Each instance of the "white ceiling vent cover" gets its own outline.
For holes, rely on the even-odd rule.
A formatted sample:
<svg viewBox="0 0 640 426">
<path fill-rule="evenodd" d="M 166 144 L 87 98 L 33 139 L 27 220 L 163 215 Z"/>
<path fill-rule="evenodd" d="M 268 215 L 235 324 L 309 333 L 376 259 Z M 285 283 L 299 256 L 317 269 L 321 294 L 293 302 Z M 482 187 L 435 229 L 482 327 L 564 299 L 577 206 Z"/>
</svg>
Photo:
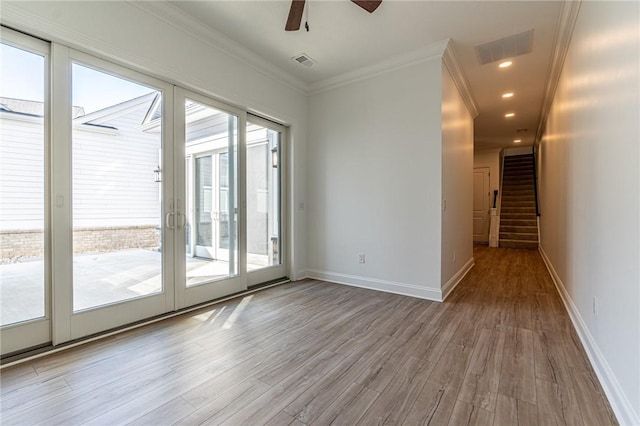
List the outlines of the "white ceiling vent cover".
<svg viewBox="0 0 640 426">
<path fill-rule="evenodd" d="M 306 67 L 310 67 L 314 66 L 317 62 L 315 61 L 306 54 L 302 52 L 302 54 L 294 56 L 292 59 L 298 63 Z"/>
<path fill-rule="evenodd" d="M 530 53 L 533 46 L 533 28 L 531 30 L 480 45 L 476 46 L 476 50 L 480 64 L 482 65 Z"/>
</svg>

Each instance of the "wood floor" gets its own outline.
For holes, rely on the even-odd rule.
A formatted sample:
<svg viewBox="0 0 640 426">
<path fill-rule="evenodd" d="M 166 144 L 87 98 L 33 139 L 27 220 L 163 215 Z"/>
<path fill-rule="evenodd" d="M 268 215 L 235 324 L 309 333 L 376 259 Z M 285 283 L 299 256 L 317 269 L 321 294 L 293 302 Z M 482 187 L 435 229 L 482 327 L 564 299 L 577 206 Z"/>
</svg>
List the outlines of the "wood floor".
<svg viewBox="0 0 640 426">
<path fill-rule="evenodd" d="M 65 424 L 117 425 L 122 424 L 329 425 L 419 424 L 442 425 L 608 425 L 617 423 L 538 253 L 532 250 L 474 248 L 475 267 L 444 304 L 310 280 L 280 286 L 262 292 L 3 370 L 0 374 L 2 425 Z"/>
</svg>

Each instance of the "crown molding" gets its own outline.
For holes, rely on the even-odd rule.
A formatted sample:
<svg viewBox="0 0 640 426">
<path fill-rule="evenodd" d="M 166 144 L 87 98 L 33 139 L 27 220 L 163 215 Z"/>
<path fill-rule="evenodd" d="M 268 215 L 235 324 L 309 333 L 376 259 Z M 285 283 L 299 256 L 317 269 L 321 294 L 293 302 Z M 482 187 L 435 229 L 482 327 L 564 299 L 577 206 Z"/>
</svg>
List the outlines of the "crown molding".
<svg viewBox="0 0 640 426">
<path fill-rule="evenodd" d="M 194 18 L 177 7 L 165 1 L 127 1 L 132 5 L 161 20 L 179 30 L 184 32 L 223 53 L 250 67 L 254 70 L 306 95 L 308 91 L 308 85 L 304 82 L 271 63 L 263 59 L 259 55 L 242 45 L 234 41 L 227 36 Z"/>
<path fill-rule="evenodd" d="M 535 137 L 534 146 L 540 145 L 544 133 L 548 116 L 550 111 L 569 47 L 573 32 L 577 19 L 582 0 L 570 0 L 563 2 L 559 20 L 556 31 L 553 51 L 545 85 L 544 96 L 538 122 L 538 126 Z"/>
<path fill-rule="evenodd" d="M 330 78 L 313 83 L 309 87 L 309 95 L 314 95 L 359 81 L 365 80 L 419 63 L 423 62 L 430 59 L 442 56 L 446 48 L 449 39 L 436 42 L 431 44 L 373 65 L 365 67 Z"/>
<path fill-rule="evenodd" d="M 457 57 L 453 43 L 450 38 L 448 39 L 443 56 L 443 61 L 453 80 L 461 96 L 473 119 L 475 119 L 479 114 L 475 100 L 471 91 L 470 85 Z"/>
</svg>

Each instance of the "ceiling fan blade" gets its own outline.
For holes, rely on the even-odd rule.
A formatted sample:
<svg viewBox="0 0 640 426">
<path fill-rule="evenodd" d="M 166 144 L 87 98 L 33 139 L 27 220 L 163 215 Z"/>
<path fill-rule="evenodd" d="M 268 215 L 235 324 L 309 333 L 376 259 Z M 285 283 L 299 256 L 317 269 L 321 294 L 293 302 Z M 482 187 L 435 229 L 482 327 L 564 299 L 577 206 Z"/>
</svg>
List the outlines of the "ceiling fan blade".
<svg viewBox="0 0 640 426">
<path fill-rule="evenodd" d="M 285 28 L 286 31 L 294 31 L 299 30 L 304 10 L 305 0 L 292 0 L 290 9 L 288 17 Z"/>
<path fill-rule="evenodd" d="M 370 13 L 372 13 L 379 7 L 382 2 L 382 0 L 351 0 L 351 1 Z"/>
</svg>

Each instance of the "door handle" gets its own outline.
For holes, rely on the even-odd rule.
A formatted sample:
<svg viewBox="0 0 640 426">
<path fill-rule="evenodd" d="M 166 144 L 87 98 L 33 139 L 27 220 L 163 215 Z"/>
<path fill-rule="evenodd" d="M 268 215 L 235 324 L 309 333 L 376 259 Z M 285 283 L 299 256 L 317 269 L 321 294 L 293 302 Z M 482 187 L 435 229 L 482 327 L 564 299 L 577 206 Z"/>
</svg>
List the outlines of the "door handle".
<svg viewBox="0 0 640 426">
<path fill-rule="evenodd" d="M 177 223 L 178 228 L 184 228 L 186 225 L 186 215 L 178 212 L 177 214 L 178 220 L 178 225 Z"/>
<path fill-rule="evenodd" d="M 167 228 L 170 229 L 175 229 L 175 213 L 173 212 L 168 212 L 165 218 L 165 223 Z M 172 219 L 173 217 L 173 221 Z"/>
</svg>

